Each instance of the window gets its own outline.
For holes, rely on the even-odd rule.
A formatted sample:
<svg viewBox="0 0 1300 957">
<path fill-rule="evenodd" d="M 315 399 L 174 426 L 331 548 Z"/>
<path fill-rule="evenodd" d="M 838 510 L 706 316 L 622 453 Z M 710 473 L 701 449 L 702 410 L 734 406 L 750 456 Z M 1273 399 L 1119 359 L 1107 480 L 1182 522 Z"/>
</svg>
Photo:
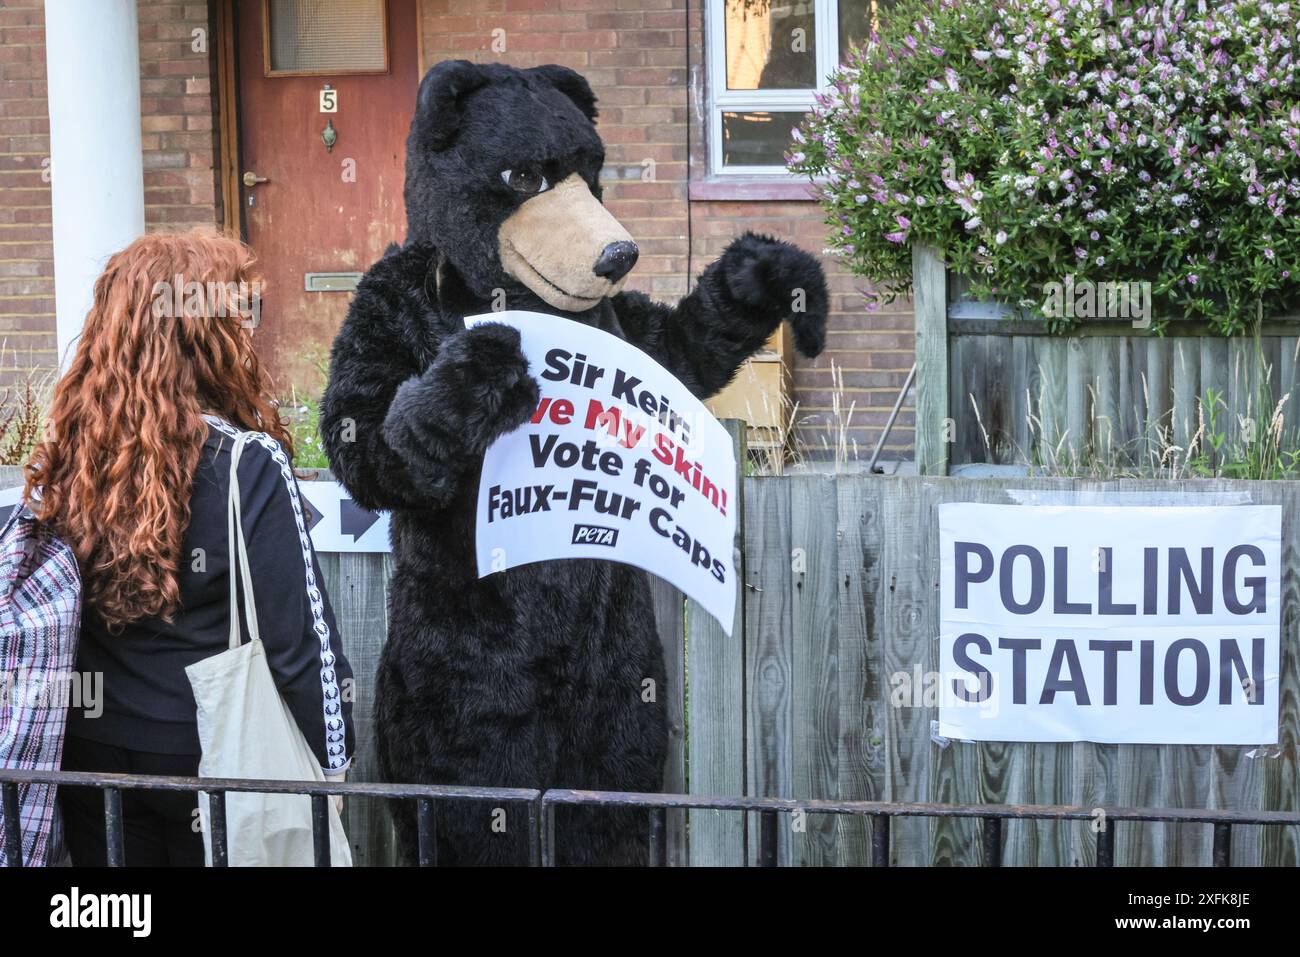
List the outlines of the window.
<svg viewBox="0 0 1300 957">
<path fill-rule="evenodd" d="M 360 73 L 382 73 L 387 71 L 386 29 L 386 0 L 266 0 L 264 7 L 266 46 L 266 75 L 271 76 Z"/>
<path fill-rule="evenodd" d="M 707 15 L 708 72 L 710 87 L 709 140 L 711 173 L 723 175 L 761 175 L 788 176 L 783 159 L 791 141 L 790 133 L 814 104 L 814 97 L 848 49 L 866 40 L 879 9 L 889 6 L 890 0 L 708 0 Z"/>
</svg>

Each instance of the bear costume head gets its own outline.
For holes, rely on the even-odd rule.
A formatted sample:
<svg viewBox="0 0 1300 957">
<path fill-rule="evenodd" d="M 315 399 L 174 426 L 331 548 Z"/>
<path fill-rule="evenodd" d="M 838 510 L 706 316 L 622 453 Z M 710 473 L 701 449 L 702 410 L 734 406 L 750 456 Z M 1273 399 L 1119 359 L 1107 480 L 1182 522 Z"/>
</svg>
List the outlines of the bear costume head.
<svg viewBox="0 0 1300 957">
<path fill-rule="evenodd" d="M 495 290 L 518 282 L 555 309 L 570 313 L 585 312 L 619 291 L 639 252 L 627 230 L 601 205 L 599 177 L 605 150 L 595 128 L 595 98 L 585 78 L 564 66 L 552 65 L 523 69 L 458 60 L 442 62 L 425 74 L 408 140 L 405 191 L 409 239 L 440 248 L 474 295 L 488 300 Z M 451 247 L 439 241 L 450 235 L 462 239 Z"/>
</svg>

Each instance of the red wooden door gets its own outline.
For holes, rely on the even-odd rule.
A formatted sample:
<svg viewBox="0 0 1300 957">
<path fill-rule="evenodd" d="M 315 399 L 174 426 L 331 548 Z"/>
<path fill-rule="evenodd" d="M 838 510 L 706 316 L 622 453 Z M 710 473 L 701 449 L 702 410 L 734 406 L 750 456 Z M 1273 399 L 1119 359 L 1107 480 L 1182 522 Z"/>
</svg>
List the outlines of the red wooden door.
<svg viewBox="0 0 1300 957">
<path fill-rule="evenodd" d="M 418 86 L 418 0 L 239 0 L 237 9 L 241 192 L 246 240 L 257 254 L 266 286 L 254 340 L 280 394 L 287 395 L 291 385 L 315 391 L 321 385 L 314 366 L 324 356 L 345 315 L 355 277 L 379 257 L 388 243 L 403 240 L 407 228 L 402 198 L 405 140 Z M 322 138 L 329 122 L 336 140 L 330 149 Z"/>
</svg>

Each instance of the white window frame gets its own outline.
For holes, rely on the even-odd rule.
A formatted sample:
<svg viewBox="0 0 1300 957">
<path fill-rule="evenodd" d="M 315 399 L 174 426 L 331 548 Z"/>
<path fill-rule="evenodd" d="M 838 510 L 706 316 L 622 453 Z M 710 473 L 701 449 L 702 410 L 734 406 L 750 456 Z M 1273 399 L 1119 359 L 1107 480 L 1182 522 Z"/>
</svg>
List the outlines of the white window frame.
<svg viewBox="0 0 1300 957">
<path fill-rule="evenodd" d="M 705 0 L 708 103 L 707 132 L 710 176 L 721 179 L 762 177 L 790 181 L 801 179 L 782 166 L 723 166 L 722 113 L 730 111 L 807 111 L 814 108 L 816 95 L 829 89 L 827 78 L 839 64 L 839 0 L 805 0 L 813 6 L 815 33 L 814 41 L 818 87 L 808 89 L 770 90 L 727 90 L 726 85 L 725 0 Z"/>
</svg>

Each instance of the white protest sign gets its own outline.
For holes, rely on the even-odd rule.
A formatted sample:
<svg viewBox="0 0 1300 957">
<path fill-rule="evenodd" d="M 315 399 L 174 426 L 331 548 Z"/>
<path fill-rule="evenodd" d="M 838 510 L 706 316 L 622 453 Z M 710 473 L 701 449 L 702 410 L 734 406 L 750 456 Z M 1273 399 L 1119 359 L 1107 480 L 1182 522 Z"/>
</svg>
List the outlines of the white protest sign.
<svg viewBox="0 0 1300 957">
<path fill-rule="evenodd" d="M 712 614 L 730 635 L 735 607 L 736 584 L 733 560 L 736 505 L 736 463 L 731 440 L 723 427 L 678 380 L 635 346 L 600 330 L 558 317 L 523 311 L 506 311 L 466 318 L 466 325 L 498 321 L 520 330 L 522 350 L 540 387 L 540 403 L 531 421 L 493 443 L 484 456 L 476 514 L 477 560 L 480 577 L 527 563 L 564 558 L 594 558 L 628 563 L 670 581 Z"/>
<path fill-rule="evenodd" d="M 1151 507 L 1048 507 L 955 503 L 939 505 L 940 575 L 939 734 L 947 738 L 992 741 L 1188 744 L 1270 744 L 1278 742 L 1280 644 L 1281 510 L 1275 506 Z"/>
</svg>

